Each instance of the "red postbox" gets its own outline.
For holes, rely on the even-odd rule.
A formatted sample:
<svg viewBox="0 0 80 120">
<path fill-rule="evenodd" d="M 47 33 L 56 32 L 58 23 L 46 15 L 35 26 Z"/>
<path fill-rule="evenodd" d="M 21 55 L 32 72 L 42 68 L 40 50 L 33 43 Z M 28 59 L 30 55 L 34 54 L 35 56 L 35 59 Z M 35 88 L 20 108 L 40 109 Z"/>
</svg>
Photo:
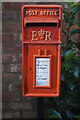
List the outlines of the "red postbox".
<svg viewBox="0 0 80 120">
<path fill-rule="evenodd" d="M 60 92 L 60 79 L 61 53 L 61 42 L 62 36 L 61 38 L 62 30 L 62 7 L 59 5 L 24 5 L 22 8 L 22 84 L 23 94 L 24 96 L 43 97 L 54 97 L 59 96 Z"/>
</svg>

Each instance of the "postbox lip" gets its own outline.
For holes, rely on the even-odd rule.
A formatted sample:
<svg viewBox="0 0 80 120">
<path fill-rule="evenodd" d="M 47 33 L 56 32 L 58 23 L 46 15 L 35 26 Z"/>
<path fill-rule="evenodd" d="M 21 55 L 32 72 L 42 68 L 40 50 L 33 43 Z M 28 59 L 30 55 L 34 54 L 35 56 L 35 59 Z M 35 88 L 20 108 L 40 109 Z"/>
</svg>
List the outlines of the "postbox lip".
<svg viewBox="0 0 80 120">
<path fill-rule="evenodd" d="M 44 7 L 49 8 L 54 8 L 52 7 L 57 8 L 61 8 L 62 10 L 62 6 L 60 5 L 23 5 L 22 8 L 23 9 L 27 7 L 28 9 L 28 7 L 31 8 L 36 8 L 34 7 L 39 8 L 39 7 L 46 8 Z"/>
</svg>

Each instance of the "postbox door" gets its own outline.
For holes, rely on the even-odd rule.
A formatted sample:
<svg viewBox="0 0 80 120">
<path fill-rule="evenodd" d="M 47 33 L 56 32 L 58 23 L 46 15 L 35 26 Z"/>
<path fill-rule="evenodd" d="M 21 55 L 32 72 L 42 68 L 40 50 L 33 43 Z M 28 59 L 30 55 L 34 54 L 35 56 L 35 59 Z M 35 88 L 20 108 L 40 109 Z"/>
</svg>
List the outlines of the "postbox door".
<svg viewBox="0 0 80 120">
<path fill-rule="evenodd" d="M 36 93 L 36 89 L 37 91 L 37 93 L 45 94 L 54 92 L 55 94 L 57 91 L 57 83 L 56 78 L 57 80 L 56 76 L 57 78 L 56 74 L 57 70 L 57 46 L 55 45 L 38 45 L 34 44 L 36 45 L 28 45 L 28 86 L 27 84 L 28 88 L 28 93 Z M 48 68 L 45 69 L 47 70 L 40 69 L 42 70 L 40 71 L 39 70 L 39 75 L 40 75 L 40 72 L 44 72 L 44 74 L 46 74 L 46 76 L 44 75 L 40 76 L 39 77 L 40 80 L 41 78 L 40 85 L 40 86 L 38 85 L 37 87 L 37 79 L 36 81 L 37 77 L 36 75 L 37 73 L 36 62 L 34 62 L 38 59 L 42 60 L 42 62 L 50 61 L 49 62 L 47 65 Z M 45 82 L 47 81 L 42 80 L 45 77 L 45 79 L 46 79 L 47 76 L 49 76 L 49 80 L 48 78 L 50 84 L 49 85 Z M 45 50 L 47 51 L 46 55 L 47 54 L 45 57 Z M 43 63 L 41 64 L 42 66 L 43 68 Z M 49 57 L 47 56 L 51 56 L 51 58 Z M 46 66 L 46 62 L 44 65 Z M 48 70 L 46 69 L 50 69 Z M 41 84 L 42 82 L 42 86 Z"/>
</svg>

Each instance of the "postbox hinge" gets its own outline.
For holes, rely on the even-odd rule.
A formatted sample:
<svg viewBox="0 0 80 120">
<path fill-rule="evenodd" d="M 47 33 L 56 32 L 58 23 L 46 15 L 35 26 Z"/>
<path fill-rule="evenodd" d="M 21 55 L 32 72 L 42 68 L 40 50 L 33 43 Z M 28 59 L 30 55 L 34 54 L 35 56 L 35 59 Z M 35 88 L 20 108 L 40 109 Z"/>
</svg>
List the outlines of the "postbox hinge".
<svg viewBox="0 0 80 120">
<path fill-rule="evenodd" d="M 61 27 L 61 20 L 59 20 L 58 28 Z"/>
</svg>

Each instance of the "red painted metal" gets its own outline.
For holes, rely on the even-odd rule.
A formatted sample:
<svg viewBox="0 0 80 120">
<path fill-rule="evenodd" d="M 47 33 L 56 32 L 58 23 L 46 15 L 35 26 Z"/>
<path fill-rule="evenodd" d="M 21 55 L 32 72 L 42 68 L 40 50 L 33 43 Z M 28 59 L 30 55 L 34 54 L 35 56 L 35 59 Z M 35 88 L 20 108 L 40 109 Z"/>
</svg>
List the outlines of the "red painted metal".
<svg viewBox="0 0 80 120">
<path fill-rule="evenodd" d="M 22 8 L 22 84 L 23 96 L 42 97 L 55 97 L 59 96 L 60 92 L 60 79 L 61 53 L 62 30 L 62 6 L 58 5 L 24 5 Z M 49 72 L 49 86 L 36 86 L 36 58 L 50 58 L 49 67 L 50 65 Z"/>
</svg>

